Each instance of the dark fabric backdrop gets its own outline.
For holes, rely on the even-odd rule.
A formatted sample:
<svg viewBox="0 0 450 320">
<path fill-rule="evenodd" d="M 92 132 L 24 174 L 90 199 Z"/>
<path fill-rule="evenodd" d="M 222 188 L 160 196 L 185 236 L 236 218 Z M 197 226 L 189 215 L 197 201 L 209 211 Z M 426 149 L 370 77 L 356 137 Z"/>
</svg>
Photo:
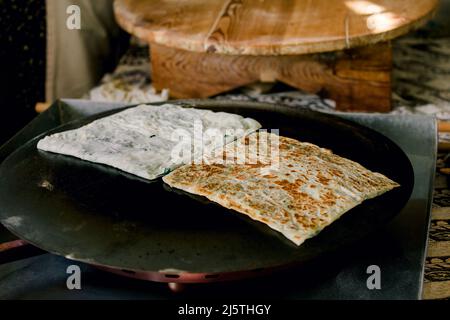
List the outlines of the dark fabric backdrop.
<svg viewBox="0 0 450 320">
<path fill-rule="evenodd" d="M 25 125 L 36 115 L 34 108 L 36 102 L 45 101 L 45 67 L 46 41 L 45 0 L 0 0 L 0 129 L 0 145 Z"/>
</svg>

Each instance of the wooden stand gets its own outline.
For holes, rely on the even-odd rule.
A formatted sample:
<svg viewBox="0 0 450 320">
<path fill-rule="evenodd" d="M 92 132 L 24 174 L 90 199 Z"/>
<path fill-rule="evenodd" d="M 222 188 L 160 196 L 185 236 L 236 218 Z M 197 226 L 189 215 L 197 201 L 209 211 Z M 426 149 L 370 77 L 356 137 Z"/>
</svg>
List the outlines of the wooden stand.
<svg viewBox="0 0 450 320">
<path fill-rule="evenodd" d="M 168 87 L 170 95 L 175 98 L 205 98 L 231 90 L 238 87 L 259 81 L 264 82 L 280 81 L 296 88 L 312 93 L 319 93 L 336 101 L 338 110 L 366 110 L 382 112 L 390 111 L 391 105 L 391 73 L 392 59 L 391 48 L 389 44 L 385 43 L 337 53 L 287 56 L 234 56 L 211 53 L 200 53 L 170 48 L 154 44 L 151 47 L 153 78 L 153 84 L 158 91 Z"/>
<path fill-rule="evenodd" d="M 124 29 L 150 44 L 151 48 L 154 86 L 158 89 L 169 88 L 172 96 L 178 98 L 195 98 L 212 96 L 257 81 L 271 82 L 280 81 L 308 92 L 319 93 L 336 101 L 339 110 L 390 111 L 390 93 L 391 49 L 388 41 L 422 25 L 431 15 L 437 6 L 438 0 L 373 0 L 369 1 L 323 0 L 262 1 L 258 0 L 237 1 L 231 0 L 206 1 L 202 0 L 176 1 L 150 0 L 115 0 L 114 9 L 117 21 Z"/>
</svg>

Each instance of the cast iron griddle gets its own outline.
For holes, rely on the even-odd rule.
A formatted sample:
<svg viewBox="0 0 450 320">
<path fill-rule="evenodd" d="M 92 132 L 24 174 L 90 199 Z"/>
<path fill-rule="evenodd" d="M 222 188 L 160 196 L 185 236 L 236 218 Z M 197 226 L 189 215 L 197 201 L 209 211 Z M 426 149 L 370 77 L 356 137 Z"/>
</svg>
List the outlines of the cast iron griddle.
<svg viewBox="0 0 450 320">
<path fill-rule="evenodd" d="M 162 281 L 192 282 L 218 280 L 255 274 L 265 270 L 303 263 L 361 239 L 385 224 L 398 213 L 408 200 L 412 190 L 414 179 L 412 167 L 407 157 L 399 147 L 383 135 L 355 123 L 325 114 L 290 107 L 242 104 L 238 107 L 229 107 L 209 101 L 194 107 L 235 113 L 256 119 L 266 128 L 279 128 L 281 135 L 316 144 L 332 150 L 337 154 L 358 162 L 370 169 L 384 174 L 401 184 L 401 187 L 362 204 L 350 211 L 318 235 L 298 247 L 265 225 L 208 201 L 170 188 L 160 180 L 147 181 L 106 166 L 86 162 L 75 158 L 41 151 L 36 148 L 37 141 L 45 135 L 80 127 L 94 120 L 122 110 L 111 111 L 64 125 L 35 138 L 8 157 L 0 167 L 0 221 L 13 233 L 40 248 L 72 259 L 110 268 L 140 278 Z"/>
</svg>

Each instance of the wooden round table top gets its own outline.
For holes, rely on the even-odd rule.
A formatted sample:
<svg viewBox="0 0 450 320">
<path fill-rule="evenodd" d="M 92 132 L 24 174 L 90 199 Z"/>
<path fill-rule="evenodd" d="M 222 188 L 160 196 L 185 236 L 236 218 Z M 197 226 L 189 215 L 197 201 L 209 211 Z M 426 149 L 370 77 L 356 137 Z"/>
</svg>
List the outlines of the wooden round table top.
<svg viewBox="0 0 450 320">
<path fill-rule="evenodd" d="M 116 17 L 120 25 L 127 31 L 148 42 L 175 48 L 198 52 L 212 52 L 239 55 L 274 55 L 301 54 L 340 50 L 370 44 L 395 38 L 421 25 L 431 15 L 438 4 L 438 0 L 281 0 L 216 0 L 212 1 L 196 0 L 115 0 L 114 4 Z"/>
</svg>

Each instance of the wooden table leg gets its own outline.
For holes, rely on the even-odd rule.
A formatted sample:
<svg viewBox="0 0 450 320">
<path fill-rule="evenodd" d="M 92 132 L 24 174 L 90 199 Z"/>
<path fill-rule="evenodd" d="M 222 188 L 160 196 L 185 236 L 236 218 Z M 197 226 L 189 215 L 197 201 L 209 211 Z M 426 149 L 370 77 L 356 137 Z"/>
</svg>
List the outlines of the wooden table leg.
<svg viewBox="0 0 450 320">
<path fill-rule="evenodd" d="M 387 43 L 355 49 L 344 52 L 310 55 L 276 56 L 247 56 L 227 55 L 211 53 L 199 53 L 165 47 L 160 45 L 152 44 L 151 48 L 153 85 L 159 90 L 166 88 L 170 90 L 171 96 L 177 98 L 206 98 L 248 84 L 259 81 L 266 82 L 280 81 L 307 92 L 320 94 L 336 101 L 338 110 L 349 110 L 387 112 L 391 109 L 391 79 L 392 59 L 391 46 Z"/>
</svg>

